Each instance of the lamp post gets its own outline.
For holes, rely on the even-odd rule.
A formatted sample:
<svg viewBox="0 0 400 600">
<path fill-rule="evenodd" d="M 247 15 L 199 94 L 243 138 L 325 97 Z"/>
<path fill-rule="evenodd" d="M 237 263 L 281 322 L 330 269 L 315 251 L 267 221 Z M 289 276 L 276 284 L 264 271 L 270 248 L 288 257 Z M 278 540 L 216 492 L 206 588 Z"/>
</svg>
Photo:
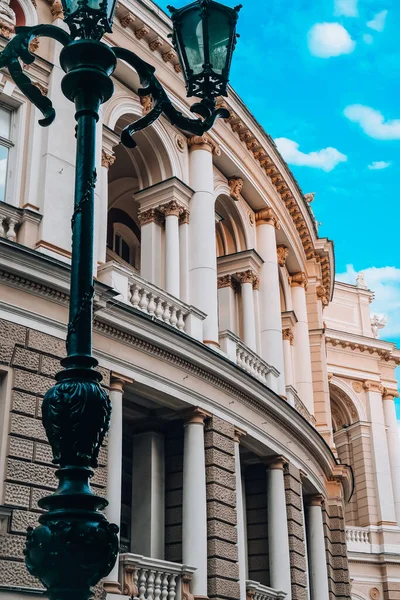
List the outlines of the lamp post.
<svg viewBox="0 0 400 600">
<path fill-rule="evenodd" d="M 53 452 L 53 462 L 60 466 L 56 473 L 60 485 L 55 493 L 39 501 L 39 505 L 47 510 L 39 519 L 40 524 L 36 529 L 29 528 L 25 552 L 27 569 L 43 583 L 51 600 L 89 600 L 93 586 L 110 572 L 115 562 L 118 550 L 118 526 L 109 523 L 100 511 L 108 501 L 93 494 L 89 482 L 97 463 L 99 450 L 109 427 L 111 408 L 109 397 L 100 384 L 102 377 L 95 369 L 98 363 L 92 356 L 93 262 L 94 192 L 96 181 L 95 158 L 96 125 L 100 105 L 113 95 L 112 75 L 119 59 L 131 65 L 138 74 L 142 88 L 137 92 L 141 96 L 153 96 L 153 108 L 148 114 L 125 128 L 121 135 L 121 143 L 132 148 L 136 146 L 132 134 L 150 125 L 163 113 L 172 124 L 193 135 L 201 135 L 210 129 L 218 117 L 228 118 L 229 112 L 216 106 L 216 96 L 226 95 L 230 64 L 236 40 L 235 31 L 239 8 L 231 9 L 211 0 L 197 0 L 181 10 L 171 9 L 174 27 L 173 42 L 179 53 L 187 85 L 188 95 L 201 98 L 190 109 L 199 118 L 188 118 L 175 109 L 154 73 L 155 69 L 129 50 L 109 46 L 100 41 L 105 31 L 110 33 L 116 0 L 62 0 L 65 18 L 71 33 L 52 25 L 42 25 L 16 28 L 16 34 L 0 55 L 0 68 L 7 67 L 16 84 L 26 96 L 43 114 L 40 125 L 49 126 L 56 117 L 51 100 L 44 96 L 23 71 L 20 62 L 31 64 L 36 58 L 28 49 L 32 38 L 46 36 L 61 42 L 60 64 L 65 73 L 61 86 L 64 95 L 75 104 L 76 134 L 77 138 L 74 212 L 72 218 L 72 248 L 69 321 L 66 341 L 67 357 L 61 361 L 62 369 L 56 376 L 56 384 L 45 394 L 42 411 L 44 427 Z"/>
</svg>

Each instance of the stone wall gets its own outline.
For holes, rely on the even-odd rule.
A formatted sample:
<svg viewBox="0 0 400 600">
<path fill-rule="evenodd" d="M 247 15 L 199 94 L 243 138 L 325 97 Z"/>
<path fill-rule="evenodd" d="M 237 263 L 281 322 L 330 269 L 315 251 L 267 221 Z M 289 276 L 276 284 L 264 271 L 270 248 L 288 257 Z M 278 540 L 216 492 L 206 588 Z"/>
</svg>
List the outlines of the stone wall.
<svg viewBox="0 0 400 600">
<path fill-rule="evenodd" d="M 261 464 L 248 466 L 245 471 L 245 484 L 247 525 L 248 561 L 249 579 L 268 586 L 270 582 L 269 569 L 268 538 L 268 507 L 267 484 L 267 470 L 265 465 Z"/>
<path fill-rule="evenodd" d="M 14 587 L 41 588 L 40 583 L 28 574 L 22 557 L 27 526 L 36 526 L 41 511 L 38 505 L 38 500 L 56 489 L 55 466 L 51 463 L 52 455 L 41 420 L 41 405 L 44 394 L 55 382 L 54 377 L 59 367 L 59 359 L 65 355 L 65 345 L 61 340 L 31 329 L 5 321 L 0 320 L 0 364 L 12 367 L 10 374 L 12 390 L 11 394 L 10 413 L 4 416 L 9 420 L 9 430 L 6 456 L 4 490 L 4 505 L 12 509 L 7 533 L 0 535 L 0 585 Z M 106 465 L 106 451 L 102 448 L 99 459 L 100 465 L 92 480 L 94 491 L 104 495 L 107 477 Z M 105 386 L 109 384 L 109 372 L 103 372 Z M 7 398 L 1 398 L 1 402 L 6 402 Z"/>
<path fill-rule="evenodd" d="M 327 500 L 324 505 L 323 513 L 326 551 L 330 600 L 351 600 L 350 582 L 345 531 L 345 526 L 343 506 L 339 500 Z"/>
<path fill-rule="evenodd" d="M 210 599 L 240 600 L 237 536 L 236 489 L 235 467 L 234 426 L 213 415 L 206 423 L 205 432 L 205 450 L 207 490 L 208 551 L 208 594 Z"/>
<path fill-rule="evenodd" d="M 308 596 L 307 587 L 307 564 L 306 553 L 305 530 L 301 476 L 298 469 L 289 463 L 286 468 L 284 478 L 285 482 L 286 502 L 288 525 L 290 557 L 292 589 L 292 600 L 307 600 Z"/>
</svg>

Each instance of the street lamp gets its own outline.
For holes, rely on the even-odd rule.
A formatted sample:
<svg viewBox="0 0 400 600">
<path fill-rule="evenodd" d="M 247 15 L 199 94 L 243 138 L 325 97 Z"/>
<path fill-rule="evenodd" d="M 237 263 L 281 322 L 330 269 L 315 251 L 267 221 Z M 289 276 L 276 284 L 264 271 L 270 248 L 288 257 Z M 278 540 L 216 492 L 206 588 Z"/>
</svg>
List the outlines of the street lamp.
<svg viewBox="0 0 400 600">
<path fill-rule="evenodd" d="M 63 368 L 56 376 L 56 384 L 45 395 L 42 408 L 43 422 L 53 453 L 53 463 L 59 465 L 56 475 L 60 481 L 57 492 L 38 501 L 40 506 L 48 511 L 39 517 L 40 526 L 35 529 L 29 528 L 25 552 L 27 569 L 43 583 L 51 600 L 89 600 L 91 588 L 113 568 L 118 551 L 118 526 L 109 523 L 100 511 L 108 501 L 93 494 L 89 482 L 97 463 L 100 448 L 109 427 L 111 408 L 109 397 L 100 384 L 102 377 L 95 369 L 98 363 L 92 355 L 94 189 L 96 184 L 95 155 L 96 126 L 100 105 L 110 99 L 114 90 L 111 76 L 119 59 L 131 65 L 138 74 L 142 88 L 137 91 L 140 96 L 152 96 L 153 106 L 150 112 L 124 129 L 120 141 L 127 147 L 136 147 L 132 135 L 150 125 L 163 113 L 173 125 L 193 135 L 202 135 L 211 128 L 218 117 L 228 118 L 227 109 L 216 108 L 216 96 L 226 94 L 230 62 L 236 39 L 235 28 L 239 9 L 230 9 L 210 0 L 197 0 L 184 9 L 172 11 L 174 29 L 173 40 L 178 50 L 187 84 L 188 94 L 202 99 L 190 108 L 199 118 L 188 118 L 175 109 L 154 73 L 155 69 L 129 50 L 108 46 L 100 41 L 105 31 L 110 33 L 116 0 L 62 0 L 65 17 L 70 33 L 51 24 L 16 28 L 16 33 L 0 55 L 0 68 L 7 67 L 16 84 L 24 94 L 43 114 L 40 125 L 49 126 L 55 118 L 55 112 L 50 99 L 43 95 L 22 70 L 21 63 L 30 64 L 36 59 L 29 49 L 31 39 L 43 36 L 55 39 L 62 44 L 60 63 L 65 75 L 61 84 L 64 95 L 75 104 L 76 134 L 77 139 L 74 206 L 72 221 L 72 249 L 69 318 L 66 343 L 67 357 L 60 362 Z"/>
</svg>

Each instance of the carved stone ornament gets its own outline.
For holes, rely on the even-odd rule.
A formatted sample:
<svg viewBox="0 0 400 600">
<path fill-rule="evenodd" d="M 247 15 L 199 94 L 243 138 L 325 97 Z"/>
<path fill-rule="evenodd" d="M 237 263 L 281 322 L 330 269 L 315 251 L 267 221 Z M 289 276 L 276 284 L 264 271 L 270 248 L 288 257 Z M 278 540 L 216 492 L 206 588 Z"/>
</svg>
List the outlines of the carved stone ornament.
<svg viewBox="0 0 400 600">
<path fill-rule="evenodd" d="M 141 96 L 139 97 L 141 106 L 142 106 L 142 114 L 145 115 L 149 113 L 152 109 L 153 107 L 153 103 L 152 98 L 149 94 L 149 96 Z"/>
<path fill-rule="evenodd" d="M 307 286 L 308 280 L 306 274 L 303 272 L 299 272 L 291 275 L 291 286 L 297 286 L 302 287 L 307 290 Z"/>
<path fill-rule="evenodd" d="M 162 57 L 164 61 L 166 63 L 177 59 L 177 55 L 175 51 L 171 48 L 166 52 L 162 54 Z"/>
<path fill-rule="evenodd" d="M 107 153 L 103 148 L 102 150 L 101 163 L 102 167 L 109 168 L 113 165 L 116 159 L 115 155 L 112 153 Z"/>
<path fill-rule="evenodd" d="M 261 210 L 256 213 L 256 224 L 258 225 L 263 224 L 273 225 L 276 229 L 280 229 L 279 221 L 274 211 L 270 208 L 266 208 Z"/>
<path fill-rule="evenodd" d="M 134 16 L 128 13 L 119 19 L 122 27 L 124 28 L 128 28 L 129 26 L 130 25 L 136 21 L 134 20 L 136 20 Z"/>
<path fill-rule="evenodd" d="M 366 284 L 365 277 L 364 273 L 360 272 L 357 276 L 356 281 L 356 287 L 360 289 L 368 289 L 367 285 Z"/>
<path fill-rule="evenodd" d="M 255 222 L 255 217 L 253 213 L 251 212 L 248 213 L 249 219 L 249 221 L 252 226 L 254 226 Z"/>
<path fill-rule="evenodd" d="M 33 39 L 32 40 L 29 45 L 29 51 L 33 53 L 37 52 L 40 43 L 38 38 L 37 37 Z"/>
<path fill-rule="evenodd" d="M 177 73 L 181 73 L 182 71 L 182 67 L 179 62 L 174 65 L 174 69 Z"/>
<path fill-rule="evenodd" d="M 368 380 L 364 382 L 363 386 L 366 391 L 373 392 L 378 392 L 382 394 L 384 389 L 382 384 L 380 383 L 381 382 Z"/>
<path fill-rule="evenodd" d="M 58 19 L 64 19 L 63 7 L 62 6 L 61 0 L 49 0 L 50 6 L 50 10 L 54 21 Z"/>
<path fill-rule="evenodd" d="M 370 589 L 369 595 L 371 600 L 380 600 L 381 596 L 379 589 L 375 587 L 374 587 Z"/>
<path fill-rule="evenodd" d="M 233 287 L 232 284 L 232 276 L 228 274 L 220 277 L 218 277 L 217 281 L 218 289 L 221 289 L 229 287 Z"/>
<path fill-rule="evenodd" d="M 242 178 L 238 177 L 233 177 L 229 179 L 228 178 L 228 183 L 230 190 L 230 195 L 235 201 L 239 201 L 241 196 L 241 192 L 243 188 L 244 183 Z"/>
<path fill-rule="evenodd" d="M 158 50 L 163 46 L 164 42 L 160 37 L 156 37 L 156 38 L 150 41 L 149 44 L 150 49 L 154 52 Z"/>
<path fill-rule="evenodd" d="M 16 23 L 16 17 L 15 12 L 11 9 L 9 0 L 0 0 L 0 34 L 9 39 L 14 32 L 15 27 Z"/>
<path fill-rule="evenodd" d="M 257 275 L 250 269 L 242 272 L 236 273 L 235 272 L 235 277 L 239 282 L 240 284 L 251 283 L 253 286 L 253 288 L 258 289 L 259 283 L 259 279 Z"/>
<path fill-rule="evenodd" d="M 304 197 L 307 203 L 310 204 L 314 201 L 315 196 L 315 192 L 311 192 L 313 193 L 308 193 L 304 195 Z"/>
<path fill-rule="evenodd" d="M 280 244 L 277 248 L 277 254 L 278 264 L 280 267 L 284 267 L 286 263 L 287 258 L 289 254 L 289 249 L 285 246 Z"/>
<path fill-rule="evenodd" d="M 145 211 L 138 214 L 138 218 L 141 226 L 154 222 L 160 225 L 164 224 L 164 216 L 159 210 L 155 209 L 149 209 Z"/>
<path fill-rule="evenodd" d="M 175 216 L 180 217 L 180 215 L 184 213 L 185 208 L 177 202 L 173 200 L 168 203 L 161 206 L 160 206 L 158 210 L 166 217 L 169 216 Z"/>
<path fill-rule="evenodd" d="M 175 137 L 175 142 L 177 147 L 180 152 L 184 152 L 187 148 L 187 143 L 186 139 L 183 135 L 177 134 Z"/>
<path fill-rule="evenodd" d="M 206 150 L 217 156 L 221 156 L 221 151 L 218 145 L 214 142 L 208 134 L 204 134 L 201 136 L 193 136 L 188 139 L 188 145 L 190 149 L 199 149 Z"/>
<path fill-rule="evenodd" d="M 144 26 L 142 26 L 142 27 L 136 30 L 135 31 L 135 35 L 138 40 L 144 39 L 143 38 L 147 35 L 148 35 L 150 31 L 148 27 Z"/>
<path fill-rule="evenodd" d="M 321 285 L 317 287 L 316 291 L 318 299 L 320 299 L 323 305 L 324 306 L 328 306 L 329 302 L 328 297 L 327 299 L 327 294 L 326 290 L 324 286 Z"/>
<path fill-rule="evenodd" d="M 293 345 L 294 343 L 294 336 L 293 332 L 291 328 L 285 328 L 287 329 L 283 329 L 282 334 L 283 340 L 291 341 L 290 342 L 290 344 Z"/>
<path fill-rule="evenodd" d="M 379 330 L 384 329 L 387 324 L 387 317 L 384 315 L 380 315 L 374 314 L 371 318 L 371 328 L 375 339 L 379 339 Z"/>
<path fill-rule="evenodd" d="M 363 387 L 361 383 L 357 381 L 354 381 L 352 385 L 353 388 L 356 393 L 361 393 L 363 389 Z"/>
</svg>

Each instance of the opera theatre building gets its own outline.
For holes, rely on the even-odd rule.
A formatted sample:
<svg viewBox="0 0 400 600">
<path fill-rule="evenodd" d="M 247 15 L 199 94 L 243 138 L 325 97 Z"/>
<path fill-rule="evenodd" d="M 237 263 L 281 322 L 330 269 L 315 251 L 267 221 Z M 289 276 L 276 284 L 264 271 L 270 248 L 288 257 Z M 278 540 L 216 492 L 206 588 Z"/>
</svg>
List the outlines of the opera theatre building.
<svg viewBox="0 0 400 600">
<path fill-rule="evenodd" d="M 145 600 L 400 600 L 400 446 L 394 402 L 398 394 L 395 369 L 400 362 L 400 350 L 379 337 L 380 324 L 369 311 L 373 295 L 361 274 L 355 285 L 336 282 L 333 242 L 319 236 L 312 208 L 313 194 L 304 194 L 272 141 L 233 90 L 219 104 L 229 110 L 229 118 L 219 119 L 208 135 L 189 137 L 163 117 L 136 137 L 137 147 L 129 150 L 119 143 L 121 130 L 151 109 L 152 97 L 139 98 L 137 74 L 122 62 L 114 73 L 115 94 L 102 108 L 98 128 L 94 279 L 94 352 L 113 406 L 110 430 L 92 481 L 93 490 L 108 498 L 107 518 L 120 526 L 120 551 L 117 565 L 96 590 L 97 598 Z M 43 38 L 30 44 L 38 59 L 25 69 L 36 86 L 53 100 L 58 116 L 50 129 L 38 126 L 39 111 L 26 100 L 4 68 L 0 75 L 0 600 L 30 600 L 45 593 L 40 583 L 27 572 L 23 554 L 27 526 L 35 526 L 41 513 L 38 500 L 56 488 L 55 467 L 41 420 L 41 403 L 64 357 L 67 331 L 75 158 L 74 107 L 60 92 L 59 44 Z M 104 40 L 132 50 L 155 68 L 176 109 L 190 116 L 182 71 L 170 41 L 171 21 L 151 0 L 121 0 L 117 7 L 113 33 Z M 63 27 L 60 0 L 0 0 L 0 50 L 13 34 L 15 25 L 49 23 Z"/>
</svg>

